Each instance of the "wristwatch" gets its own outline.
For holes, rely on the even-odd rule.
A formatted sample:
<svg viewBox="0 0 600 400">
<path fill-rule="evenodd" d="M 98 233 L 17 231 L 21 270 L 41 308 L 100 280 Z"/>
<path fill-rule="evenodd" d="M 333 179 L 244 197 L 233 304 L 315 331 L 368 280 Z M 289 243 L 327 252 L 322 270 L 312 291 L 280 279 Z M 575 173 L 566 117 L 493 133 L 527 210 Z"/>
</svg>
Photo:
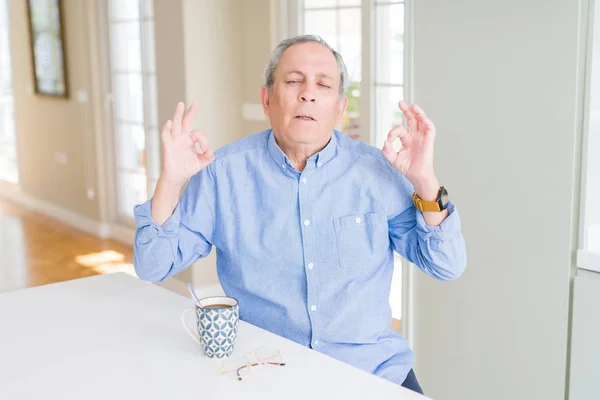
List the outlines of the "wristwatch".
<svg viewBox="0 0 600 400">
<path fill-rule="evenodd" d="M 430 212 L 440 212 L 446 209 L 449 201 L 448 193 L 442 185 L 439 190 L 435 201 L 426 201 L 422 199 L 418 196 L 416 192 L 413 193 L 413 201 L 417 209 L 421 211 Z"/>
</svg>

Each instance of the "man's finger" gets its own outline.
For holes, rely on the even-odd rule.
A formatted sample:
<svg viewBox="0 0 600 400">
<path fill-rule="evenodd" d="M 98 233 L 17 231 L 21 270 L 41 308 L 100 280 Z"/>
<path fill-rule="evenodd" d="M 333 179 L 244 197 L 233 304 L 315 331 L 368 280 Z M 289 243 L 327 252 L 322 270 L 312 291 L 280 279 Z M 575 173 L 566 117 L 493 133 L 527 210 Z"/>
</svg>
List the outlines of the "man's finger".
<svg viewBox="0 0 600 400">
<path fill-rule="evenodd" d="M 418 129 L 418 123 L 417 119 L 415 115 L 408 105 L 403 101 L 398 102 L 399 107 L 404 114 L 407 120 L 407 124 L 409 132 L 410 131 L 417 131 Z"/>
<path fill-rule="evenodd" d="M 162 141 L 165 146 L 169 143 L 172 138 L 171 135 L 172 122 L 173 121 L 169 120 L 163 125 L 161 132 L 161 137 Z"/>
<path fill-rule="evenodd" d="M 412 110 L 416 115 L 417 117 L 424 118 L 426 117 L 426 115 L 422 108 L 415 103 L 413 103 L 412 106 Z"/>
<path fill-rule="evenodd" d="M 181 134 L 182 122 L 182 118 L 185 107 L 184 103 L 183 102 L 179 102 L 176 107 L 175 113 L 174 113 L 172 126 L 171 133 L 172 138 L 176 138 L 177 137 Z"/>
<path fill-rule="evenodd" d="M 420 129 L 425 129 L 425 133 L 435 133 L 435 127 L 433 123 L 427 116 L 423 110 L 416 104 L 413 104 L 413 111 L 415 112 L 419 125 Z"/>
<path fill-rule="evenodd" d="M 407 129 L 402 125 L 400 124 L 392 128 L 388 134 L 387 139 L 390 143 L 394 142 L 396 138 L 400 138 L 402 141 L 402 138 L 406 136 L 408 133 Z"/>
<path fill-rule="evenodd" d="M 191 128 L 191 125 L 197 113 L 197 108 L 196 103 L 192 103 L 183 117 L 182 128 L 182 132 L 189 132 Z"/>
<path fill-rule="evenodd" d="M 208 141 L 206 137 L 202 131 L 198 130 L 195 130 L 190 133 L 190 137 L 194 143 L 198 143 L 200 147 L 202 153 L 206 152 L 208 149 Z"/>
<path fill-rule="evenodd" d="M 209 165 L 213 160 L 214 162 L 215 157 L 211 150 L 207 149 L 203 154 L 198 154 L 197 156 L 202 166 L 202 168 L 204 168 Z"/>
<path fill-rule="evenodd" d="M 386 140 L 383 145 L 382 152 L 385 158 L 393 165 L 397 157 L 397 153 L 394 149 L 390 141 Z"/>
</svg>

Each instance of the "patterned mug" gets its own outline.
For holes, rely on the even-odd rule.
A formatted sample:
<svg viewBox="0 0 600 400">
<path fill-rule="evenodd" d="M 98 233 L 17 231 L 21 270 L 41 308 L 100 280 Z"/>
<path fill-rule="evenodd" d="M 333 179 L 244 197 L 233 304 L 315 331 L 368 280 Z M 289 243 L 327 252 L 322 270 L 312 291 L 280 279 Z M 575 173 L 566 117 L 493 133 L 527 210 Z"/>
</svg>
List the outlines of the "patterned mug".
<svg viewBox="0 0 600 400">
<path fill-rule="evenodd" d="M 237 337 L 239 318 L 239 308 L 238 301 L 234 298 L 222 296 L 216 296 L 200 299 L 200 304 L 195 304 L 195 308 L 185 309 L 182 315 L 182 322 L 185 329 L 191 337 L 197 341 L 201 346 L 205 355 L 210 358 L 222 358 L 230 356 L 234 349 L 235 341 Z M 187 312 L 195 310 L 196 318 L 196 325 L 197 329 L 192 329 L 188 324 L 185 318 Z"/>
</svg>

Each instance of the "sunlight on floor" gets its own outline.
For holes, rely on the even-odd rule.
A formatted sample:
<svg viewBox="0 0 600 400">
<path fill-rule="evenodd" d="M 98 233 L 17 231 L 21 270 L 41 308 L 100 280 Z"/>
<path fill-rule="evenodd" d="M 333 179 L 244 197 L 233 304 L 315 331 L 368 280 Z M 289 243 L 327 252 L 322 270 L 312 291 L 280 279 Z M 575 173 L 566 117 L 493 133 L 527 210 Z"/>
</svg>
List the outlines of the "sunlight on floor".
<svg viewBox="0 0 600 400">
<path fill-rule="evenodd" d="M 106 251 L 77 256 L 74 260 L 80 265 L 91 268 L 100 274 L 107 274 L 119 272 L 123 272 L 135 277 L 138 277 L 135 273 L 133 264 L 124 262 L 125 258 L 124 254 L 111 250 Z"/>
</svg>

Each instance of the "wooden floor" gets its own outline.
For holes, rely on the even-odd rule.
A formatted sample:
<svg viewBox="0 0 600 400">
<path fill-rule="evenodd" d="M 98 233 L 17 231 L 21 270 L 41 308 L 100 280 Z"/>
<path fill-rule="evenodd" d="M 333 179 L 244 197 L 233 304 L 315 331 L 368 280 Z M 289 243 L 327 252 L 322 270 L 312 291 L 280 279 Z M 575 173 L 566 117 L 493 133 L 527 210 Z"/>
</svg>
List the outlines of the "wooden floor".
<svg viewBox="0 0 600 400">
<path fill-rule="evenodd" d="M 133 251 L 131 247 L 112 240 L 99 238 L 73 228 L 56 220 L 0 198 L 0 292 L 8 291 L 95 275 L 116 270 L 127 271 L 132 269 Z"/>
</svg>

